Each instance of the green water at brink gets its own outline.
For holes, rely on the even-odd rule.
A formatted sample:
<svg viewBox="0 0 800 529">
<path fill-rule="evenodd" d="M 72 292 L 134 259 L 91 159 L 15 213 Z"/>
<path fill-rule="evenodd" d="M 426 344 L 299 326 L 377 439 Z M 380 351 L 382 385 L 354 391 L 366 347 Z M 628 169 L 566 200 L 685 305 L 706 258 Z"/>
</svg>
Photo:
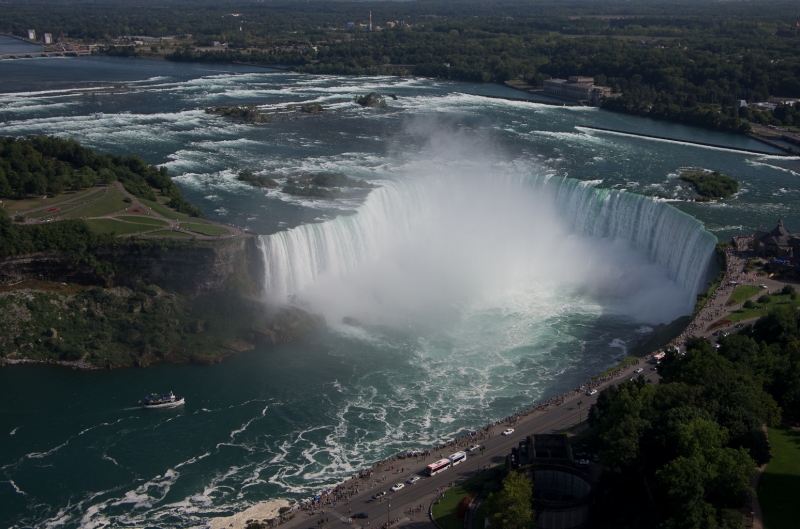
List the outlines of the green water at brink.
<svg viewBox="0 0 800 529">
<path fill-rule="evenodd" d="M 579 286 L 538 280 L 448 302 L 429 320 L 413 319 L 354 328 L 329 319 L 329 326 L 296 342 L 243 353 L 210 367 L 168 365 L 114 371 L 82 372 L 46 366 L 16 366 L 0 370 L 3 401 L 0 414 L 0 524 L 13 527 L 55 525 L 92 527 L 102 523 L 185 528 L 270 498 L 303 498 L 391 454 L 428 446 L 575 387 L 620 358 L 653 321 L 629 315 L 619 307 L 642 297 L 637 290 L 616 296 L 589 288 L 598 277 L 615 291 L 631 284 L 612 272 L 626 263 L 613 261 L 599 245 L 594 255 L 613 264 Z M 97 150 L 136 154 L 169 168 L 188 198 L 215 220 L 234 223 L 264 234 L 357 211 L 365 197 L 356 194 L 340 202 L 301 200 L 239 184 L 234 175 L 245 166 L 283 178 L 300 171 L 339 170 L 363 179 L 400 181 L 418 173 L 420 158 L 436 169 L 455 163 L 438 141 L 455 138 L 462 144 L 491 146 L 479 162 L 504 175 L 577 178 L 601 187 L 669 197 L 680 193 L 676 170 L 690 165 L 719 170 L 741 180 L 743 192 L 720 204 L 670 202 L 695 217 L 720 238 L 774 224 L 780 216 L 792 230 L 800 229 L 798 161 L 590 132 L 575 127 L 598 126 L 752 149 L 766 148 L 748 139 L 586 109 L 548 107 L 484 98 L 473 94 L 520 97 L 520 93 L 499 86 L 446 83 L 422 79 L 319 77 L 269 73 L 244 67 L 83 58 L 1 62 L 0 133 L 10 135 L 47 133 L 73 137 Z M 257 103 L 274 110 L 302 101 L 318 101 L 328 109 L 320 117 L 291 114 L 264 127 L 242 126 L 202 112 L 209 105 Z M 172 390 L 187 397 L 183 409 L 140 411 L 135 402 L 147 393 Z M 352 94 L 374 90 L 398 95 L 386 112 L 367 112 L 351 103 Z M 653 282 L 674 289 L 663 271 L 652 268 Z M 629 273 L 647 265 L 637 261 Z"/>
</svg>

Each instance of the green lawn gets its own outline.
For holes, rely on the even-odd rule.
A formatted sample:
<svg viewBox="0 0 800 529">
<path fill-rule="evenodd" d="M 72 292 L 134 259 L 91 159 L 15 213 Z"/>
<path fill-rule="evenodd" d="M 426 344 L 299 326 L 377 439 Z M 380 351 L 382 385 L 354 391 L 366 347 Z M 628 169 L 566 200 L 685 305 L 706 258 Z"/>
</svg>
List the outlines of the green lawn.
<svg viewBox="0 0 800 529">
<path fill-rule="evenodd" d="M 180 228 L 210 236 L 219 235 L 226 235 L 230 233 L 230 231 L 223 227 L 210 224 L 203 224 L 197 223 L 181 222 Z"/>
<path fill-rule="evenodd" d="M 124 210 L 131 204 L 124 202 L 125 195 L 118 189 L 113 187 L 108 189 L 108 194 L 103 198 L 82 206 L 63 212 L 62 216 L 71 218 L 90 217 L 98 217 Z"/>
<path fill-rule="evenodd" d="M 463 498 L 468 494 L 479 495 L 484 489 L 484 484 L 493 480 L 499 475 L 504 467 L 504 464 L 467 480 L 446 491 L 443 499 L 437 500 L 440 502 L 434 504 L 432 508 L 434 518 L 437 524 L 444 529 L 463 529 L 464 524 L 462 520 L 456 520 L 455 516 L 458 505 Z M 480 461 L 481 456 L 469 456 L 467 462 L 462 464 L 469 464 L 473 467 L 477 466 L 474 460 Z M 483 527 L 481 522 L 477 527 Z M 480 508 L 478 514 L 482 514 Z"/>
<path fill-rule="evenodd" d="M 137 224 L 119 221 L 112 219 L 90 219 L 85 221 L 91 230 L 97 233 L 109 234 L 114 233 L 118 235 L 122 235 L 136 233 L 144 231 L 148 231 L 154 229 L 154 225 L 142 224 Z"/>
<path fill-rule="evenodd" d="M 151 208 L 156 212 L 166 218 L 173 219 L 179 219 L 183 220 L 192 218 L 190 216 L 182 213 L 177 212 L 158 203 L 140 198 L 140 202 L 146 205 Z"/>
<path fill-rule="evenodd" d="M 790 295 L 776 294 L 770 294 L 770 301 L 766 303 L 760 303 L 756 302 L 756 308 L 752 309 L 746 309 L 742 308 L 731 313 L 726 319 L 736 322 L 743 320 L 762 316 L 778 305 L 789 305 L 795 308 L 800 307 L 800 296 L 794 300 L 790 300 Z"/>
<path fill-rule="evenodd" d="M 728 300 L 730 305 L 741 303 L 757 294 L 762 290 L 758 286 L 744 285 L 738 285 Z"/>
<path fill-rule="evenodd" d="M 42 199 L 40 196 L 22 199 L 11 199 L 7 198 L 1 200 L 7 210 L 10 216 L 22 214 L 31 209 L 47 206 L 60 207 L 56 205 L 63 201 L 75 199 L 97 191 L 97 188 L 94 187 L 76 192 L 70 191 L 54 196 L 50 196 L 46 199 Z"/>
<path fill-rule="evenodd" d="M 792 529 L 797 527 L 800 519 L 800 465 L 800 430 L 795 430 L 785 427 L 769 428 L 769 437 L 773 457 L 759 481 L 758 496 L 764 515 L 764 529 Z"/>
<path fill-rule="evenodd" d="M 156 227 L 163 227 L 169 224 L 165 221 L 151 217 L 141 216 L 134 216 L 115 216 L 114 218 L 118 220 L 151 226 Z"/>
<path fill-rule="evenodd" d="M 194 237 L 190 234 L 186 233 L 177 231 L 169 230 L 162 230 L 146 234 L 147 238 L 168 237 L 180 237 L 189 238 Z"/>
</svg>

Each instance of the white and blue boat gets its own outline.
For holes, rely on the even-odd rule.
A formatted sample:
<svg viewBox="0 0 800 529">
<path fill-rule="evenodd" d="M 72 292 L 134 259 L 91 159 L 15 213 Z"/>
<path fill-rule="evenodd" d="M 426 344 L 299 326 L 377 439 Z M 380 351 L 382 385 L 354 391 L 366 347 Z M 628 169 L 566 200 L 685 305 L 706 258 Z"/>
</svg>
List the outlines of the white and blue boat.
<svg viewBox="0 0 800 529">
<path fill-rule="evenodd" d="M 171 390 L 168 394 L 158 394 L 154 393 L 145 397 L 142 401 L 139 401 L 143 408 L 148 409 L 161 409 L 177 407 L 184 404 L 185 400 L 183 396 L 175 396 Z"/>
</svg>

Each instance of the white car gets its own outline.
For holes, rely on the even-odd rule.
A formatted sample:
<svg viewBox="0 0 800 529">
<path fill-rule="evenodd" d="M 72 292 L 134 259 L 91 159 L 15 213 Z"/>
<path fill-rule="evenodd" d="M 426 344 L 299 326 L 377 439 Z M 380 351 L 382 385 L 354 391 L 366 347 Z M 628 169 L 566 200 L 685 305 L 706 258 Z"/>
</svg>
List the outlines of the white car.
<svg viewBox="0 0 800 529">
<path fill-rule="evenodd" d="M 768 287 L 768 286 L 764 284 L 760 284 L 759 287 L 759 288 L 763 289 L 767 289 Z"/>
<path fill-rule="evenodd" d="M 501 434 L 507 436 L 512 434 L 515 430 L 512 428 L 506 428 Z"/>
<path fill-rule="evenodd" d="M 635 373 L 639 373 L 643 372 L 643 368 L 638 368 L 634 370 Z"/>
<path fill-rule="evenodd" d="M 419 476 L 412 476 L 405 482 L 409 484 L 414 484 L 421 480 Z"/>
<path fill-rule="evenodd" d="M 480 449 L 480 445 L 476 444 L 472 444 L 468 449 L 468 451 L 472 452 L 473 451 Z"/>
<path fill-rule="evenodd" d="M 586 392 L 587 397 L 588 396 L 592 396 L 598 393 L 596 389 L 592 389 Z"/>
<path fill-rule="evenodd" d="M 402 483 L 397 483 L 391 487 L 391 491 L 396 492 L 402 489 L 405 485 Z"/>
</svg>

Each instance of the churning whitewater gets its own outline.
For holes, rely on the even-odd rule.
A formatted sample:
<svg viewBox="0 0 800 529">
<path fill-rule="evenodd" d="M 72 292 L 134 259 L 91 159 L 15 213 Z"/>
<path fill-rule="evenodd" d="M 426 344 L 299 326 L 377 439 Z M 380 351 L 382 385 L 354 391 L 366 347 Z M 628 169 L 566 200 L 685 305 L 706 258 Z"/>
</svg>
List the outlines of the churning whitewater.
<svg viewBox="0 0 800 529">
<path fill-rule="evenodd" d="M 0 371 L 0 382 L 16 399 L 3 420 L 5 440 L 0 455 L 0 525 L 11 527 L 196 527 L 272 498 L 305 498 L 390 455 L 425 448 L 576 387 L 624 357 L 656 325 L 690 313 L 713 254 L 714 234 L 723 240 L 782 218 L 789 225 L 799 225 L 797 162 L 593 132 L 581 127 L 601 127 L 756 149 L 751 139 L 584 108 L 565 108 L 497 98 L 528 96 L 502 86 L 459 84 L 426 79 L 270 74 L 240 65 L 220 66 L 89 57 L 59 60 L 4 61 L 5 81 L 0 99 L 0 132 L 7 135 L 50 134 L 74 138 L 97 151 L 139 155 L 168 169 L 188 199 L 213 219 L 259 232 L 266 269 L 265 292 L 272 302 L 293 303 L 325 316 L 328 326 L 297 341 L 234 356 L 213 367 L 177 365 L 93 373 L 24 366 Z M 236 178 L 243 168 L 279 181 L 319 172 L 339 172 L 377 185 L 367 196 L 346 189 L 339 200 L 318 200 L 250 186 Z M 741 181 L 741 193 L 719 203 L 688 202 L 679 171 L 688 166 L 721 171 Z M 266 126 L 250 126 L 204 112 L 204 106 L 255 104 L 279 117 Z M 172 389 L 188 397 L 185 409 L 145 415 L 130 405 L 145 393 Z M 352 96 L 373 91 L 398 95 L 386 109 L 364 109 Z M 314 100 L 327 110 L 312 116 L 288 109 Z M 58 80 L 41 87 L 43 73 Z"/>
<path fill-rule="evenodd" d="M 511 293 L 537 282 L 554 292 L 570 293 L 628 315 L 643 323 L 664 323 L 690 311 L 694 299 L 704 281 L 716 239 L 697 220 L 660 201 L 622 191 L 598 189 L 583 181 L 547 176 L 486 176 L 492 168 L 464 167 L 456 174 L 448 174 L 447 167 L 427 168 L 428 176 L 419 175 L 386 182 L 371 194 L 356 214 L 300 226 L 262 238 L 267 294 L 275 301 L 302 301 L 337 321 L 346 316 L 362 321 L 387 324 L 402 314 L 400 321 L 449 309 L 482 298 L 498 299 L 499 292 Z"/>
</svg>

